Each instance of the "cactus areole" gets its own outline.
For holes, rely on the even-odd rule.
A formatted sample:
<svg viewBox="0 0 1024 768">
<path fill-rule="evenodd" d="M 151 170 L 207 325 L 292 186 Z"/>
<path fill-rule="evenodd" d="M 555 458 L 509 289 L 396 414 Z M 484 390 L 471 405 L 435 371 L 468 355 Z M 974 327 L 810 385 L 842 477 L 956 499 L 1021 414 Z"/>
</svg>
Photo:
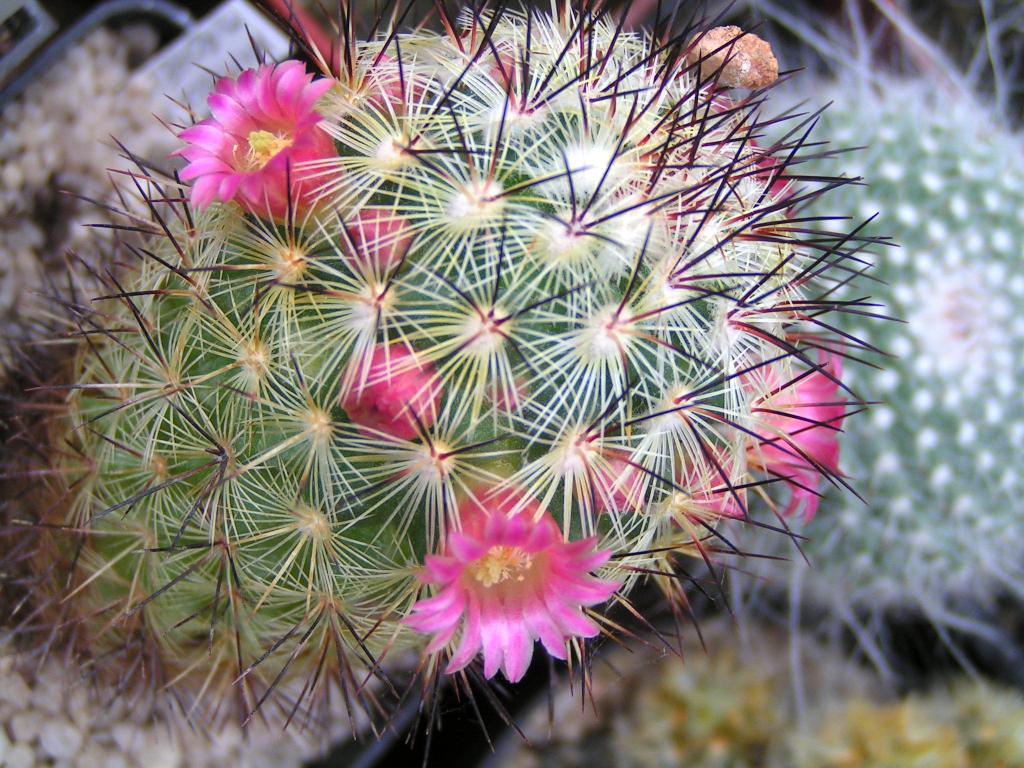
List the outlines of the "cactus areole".
<svg viewBox="0 0 1024 768">
<path fill-rule="evenodd" d="M 182 182 L 137 173 L 152 216 L 142 245 L 127 246 L 108 293 L 76 311 L 74 334 L 81 337 L 64 411 L 48 425 L 58 452 L 46 519 L 61 526 L 54 551 L 75 566 L 60 602 L 95 659 L 132 658 L 196 714 L 232 698 L 247 716 L 279 699 L 286 712 L 304 711 L 340 684 L 348 704 L 383 712 L 394 693 L 380 664 L 404 649 L 419 651 L 421 678 L 464 685 L 500 674 L 514 683 L 540 648 L 558 658 L 584 658 L 591 638 L 614 630 L 637 580 L 655 580 L 677 605 L 686 605 L 678 564 L 693 558 L 717 573 L 741 560 L 721 525 L 768 524 L 784 535 L 789 511 L 811 512 L 826 484 L 836 484 L 835 436 L 851 398 L 836 377 L 845 348 L 830 332 L 831 289 L 852 274 L 856 240 L 798 212 L 831 184 L 798 178 L 806 121 L 778 144 L 759 144 L 762 92 L 728 89 L 695 51 L 694 32 L 629 33 L 609 14 L 561 7 L 554 16 L 503 11 L 444 20 L 447 32 L 381 33 L 366 43 L 342 34 L 335 68 L 316 55 L 225 76 L 209 95 L 210 118 L 181 131 Z"/>
</svg>

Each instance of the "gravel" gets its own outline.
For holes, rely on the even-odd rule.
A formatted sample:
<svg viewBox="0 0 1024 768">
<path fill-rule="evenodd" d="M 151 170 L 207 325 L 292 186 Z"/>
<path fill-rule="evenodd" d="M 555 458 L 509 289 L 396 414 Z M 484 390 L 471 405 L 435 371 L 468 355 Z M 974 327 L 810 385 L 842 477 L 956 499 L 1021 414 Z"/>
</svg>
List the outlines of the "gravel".
<svg viewBox="0 0 1024 768">
<path fill-rule="evenodd" d="M 255 719 L 245 732 L 235 722 L 225 722 L 206 736 L 192 729 L 177 716 L 170 715 L 123 694 L 116 697 L 92 689 L 76 668 L 53 657 L 40 662 L 0 646 L 0 764 L 4 768 L 37 768 L 41 766 L 89 768 L 221 768 L 232 765 L 241 768 L 295 768 L 324 755 L 329 745 L 349 735 L 347 721 L 340 717 L 328 733 L 314 734 L 296 727 L 284 731 L 280 724 L 264 724 Z"/>
<path fill-rule="evenodd" d="M 21 339 L 45 323 L 45 314 L 53 305 L 41 295 L 49 281 L 64 289 L 69 278 L 65 257 L 68 250 L 98 251 L 94 241 L 111 235 L 82 225 L 112 220 L 100 207 L 67 194 L 83 195 L 95 200 L 116 202 L 107 169 L 129 167 L 111 137 L 116 136 L 141 157 L 163 160 L 174 145 L 174 135 L 153 116 L 157 112 L 171 113 L 171 105 L 148 86 L 144 78 L 133 76 L 134 62 L 151 54 L 158 42 L 154 31 L 142 25 L 116 32 L 103 28 L 91 33 L 0 115 L 0 339 Z"/>
</svg>

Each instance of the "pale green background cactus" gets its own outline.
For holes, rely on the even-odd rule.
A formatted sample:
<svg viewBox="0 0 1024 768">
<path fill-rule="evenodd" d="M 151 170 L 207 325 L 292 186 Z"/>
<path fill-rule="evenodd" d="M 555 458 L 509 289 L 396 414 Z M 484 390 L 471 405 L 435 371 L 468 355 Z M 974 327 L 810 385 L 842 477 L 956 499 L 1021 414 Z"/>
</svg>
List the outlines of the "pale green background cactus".
<svg viewBox="0 0 1024 768">
<path fill-rule="evenodd" d="M 804 530 L 811 567 L 801 578 L 803 591 L 820 604 L 835 604 L 840 614 L 895 608 L 923 609 L 938 623 L 986 633 L 969 618 L 990 605 L 998 594 L 1022 590 L 1024 479 L 1017 455 L 1024 439 L 1024 406 L 1019 395 L 1024 369 L 1024 143 L 993 114 L 971 100 L 934 93 L 925 80 L 883 80 L 870 86 L 851 77 L 806 91 L 818 99 L 835 99 L 821 120 L 819 136 L 832 136 L 840 146 L 866 145 L 846 161 L 867 185 L 838 191 L 834 207 L 815 209 L 815 214 L 880 215 L 868 233 L 891 232 L 896 245 L 864 259 L 875 262 L 874 281 L 844 291 L 844 298 L 870 296 L 878 311 L 906 322 L 870 325 L 855 313 L 841 316 L 839 327 L 894 355 L 888 359 L 852 345 L 852 351 L 882 367 L 849 366 L 848 381 L 868 399 L 881 401 L 867 418 L 847 421 L 842 438 L 842 467 L 865 502 L 832 493 L 823 503 L 820 517 Z M 839 167 L 835 160 L 814 164 L 823 173 Z"/>
</svg>

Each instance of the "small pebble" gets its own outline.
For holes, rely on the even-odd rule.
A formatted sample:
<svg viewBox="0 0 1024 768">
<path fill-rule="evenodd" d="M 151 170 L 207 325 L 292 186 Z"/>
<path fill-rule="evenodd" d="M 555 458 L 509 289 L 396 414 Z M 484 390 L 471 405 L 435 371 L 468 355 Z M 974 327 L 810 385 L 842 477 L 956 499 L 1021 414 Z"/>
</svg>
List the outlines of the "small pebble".
<svg viewBox="0 0 1024 768">
<path fill-rule="evenodd" d="M 44 720 L 41 714 L 33 710 L 23 710 L 12 717 L 9 723 L 9 730 L 14 742 L 28 744 L 34 741 L 42 728 Z"/>
<path fill-rule="evenodd" d="M 94 31 L 25 91 L 20 100 L 7 106 L 0 115 L 0 291 L 0 337 L 7 339 L 24 338 L 23 318 L 38 315 L 45 304 L 36 292 L 45 286 L 45 276 L 61 279 L 66 268 L 63 255 L 68 248 L 80 249 L 86 240 L 109 237 L 109 233 L 63 225 L 63 217 L 72 218 L 79 210 L 91 223 L 110 219 L 108 214 L 92 204 L 58 193 L 63 188 L 95 199 L 115 201 L 106 168 L 126 166 L 109 138 L 111 134 L 127 141 L 140 155 L 158 159 L 166 155 L 175 141 L 153 116 L 155 112 L 174 119 L 169 103 L 157 93 L 128 93 L 133 74 L 129 60 L 147 55 L 138 45 L 155 47 L 155 40 L 137 36 L 130 41 L 105 28 Z M 54 238 L 54 210 L 59 224 Z"/>
<path fill-rule="evenodd" d="M 779 67 L 770 45 L 766 41 L 735 26 L 723 26 L 712 28 L 695 39 L 686 59 L 689 64 L 700 61 L 700 79 L 707 79 L 720 70 L 717 81 L 719 86 L 727 88 L 759 89 L 768 87 L 778 79 Z"/>
<path fill-rule="evenodd" d="M 36 762 L 36 758 L 34 750 L 30 746 L 23 744 L 17 744 L 9 752 L 4 763 L 4 768 L 33 768 Z"/>
<path fill-rule="evenodd" d="M 42 727 L 39 735 L 40 745 L 43 752 L 54 759 L 69 759 L 77 753 L 82 743 L 82 733 L 64 718 L 47 721 Z"/>
<path fill-rule="evenodd" d="M 15 671 L 5 675 L 2 687 L 0 685 L 0 700 L 10 704 L 14 709 L 22 709 L 28 705 L 30 694 L 30 690 L 24 679 Z"/>
</svg>

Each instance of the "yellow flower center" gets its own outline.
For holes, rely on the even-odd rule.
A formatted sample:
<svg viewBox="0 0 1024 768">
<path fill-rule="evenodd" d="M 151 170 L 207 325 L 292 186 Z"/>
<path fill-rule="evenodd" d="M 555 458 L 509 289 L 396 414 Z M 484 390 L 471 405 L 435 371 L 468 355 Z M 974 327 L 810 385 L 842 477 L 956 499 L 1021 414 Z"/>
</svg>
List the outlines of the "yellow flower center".
<svg viewBox="0 0 1024 768">
<path fill-rule="evenodd" d="M 524 581 L 533 563 L 533 557 L 518 547 L 499 545 L 490 548 L 486 554 L 468 567 L 470 572 L 484 587 L 490 587 L 507 581 L 511 579 L 520 582 Z"/>
<path fill-rule="evenodd" d="M 289 137 L 281 136 L 265 130 L 257 130 L 250 133 L 247 140 L 249 145 L 248 161 L 251 168 L 255 170 L 261 169 L 274 157 L 283 150 L 292 145 L 293 139 Z"/>
</svg>

